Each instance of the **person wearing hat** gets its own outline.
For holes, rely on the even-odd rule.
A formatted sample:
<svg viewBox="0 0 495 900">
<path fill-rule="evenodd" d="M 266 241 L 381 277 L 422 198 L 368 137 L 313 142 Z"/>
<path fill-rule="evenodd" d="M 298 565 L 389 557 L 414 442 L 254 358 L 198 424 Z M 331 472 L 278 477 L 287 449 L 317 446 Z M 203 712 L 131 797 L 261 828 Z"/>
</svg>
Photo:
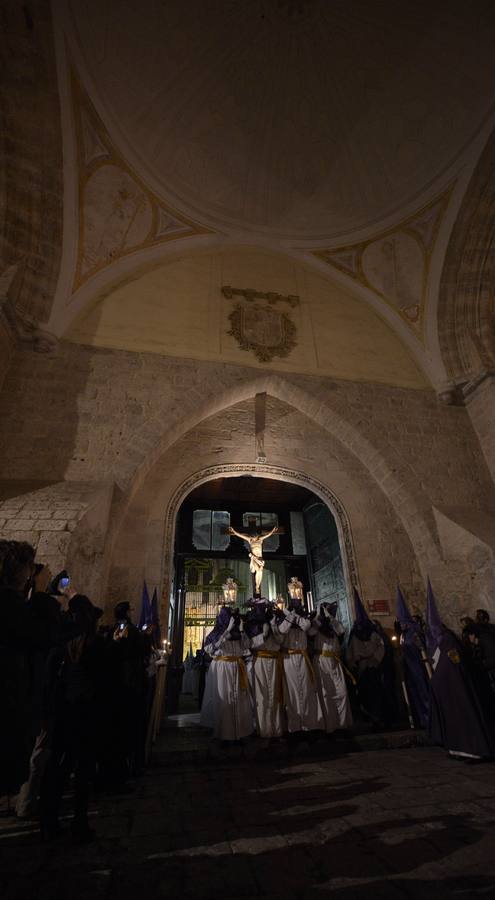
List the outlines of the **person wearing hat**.
<svg viewBox="0 0 495 900">
<path fill-rule="evenodd" d="M 218 615 L 214 628 L 207 637 L 204 648 L 212 660 L 208 671 L 200 721 L 202 725 L 213 729 L 213 736 L 220 741 L 239 741 L 251 734 L 254 729 L 252 699 L 246 663 L 250 656 L 249 640 L 244 632 L 243 622 L 237 609 L 232 611 L 223 606 Z"/>
<path fill-rule="evenodd" d="M 269 603 L 258 603 L 248 615 L 245 628 L 250 641 L 253 658 L 251 679 L 252 680 L 256 729 L 259 736 L 264 739 L 279 738 L 286 732 L 287 728 L 284 706 L 284 687 L 283 660 L 280 648 L 284 637 L 277 629 L 276 612 Z"/>
<path fill-rule="evenodd" d="M 338 729 L 349 729 L 352 725 L 352 715 L 351 708 L 340 651 L 340 642 L 345 633 L 344 627 L 335 617 L 335 606 L 328 603 L 322 603 L 312 623 L 310 633 L 313 637 L 313 665 L 316 677 L 320 701 L 323 711 L 326 732 L 331 733 Z"/>
</svg>

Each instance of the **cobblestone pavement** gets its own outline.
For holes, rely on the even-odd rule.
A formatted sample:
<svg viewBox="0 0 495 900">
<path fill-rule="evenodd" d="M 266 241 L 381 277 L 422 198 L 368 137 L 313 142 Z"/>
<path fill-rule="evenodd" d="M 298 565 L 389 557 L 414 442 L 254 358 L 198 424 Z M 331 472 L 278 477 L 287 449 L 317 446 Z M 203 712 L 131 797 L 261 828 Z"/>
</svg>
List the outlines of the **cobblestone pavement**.
<svg viewBox="0 0 495 900">
<path fill-rule="evenodd" d="M 382 750 L 315 759 L 249 761 L 235 759 L 170 766 L 165 755 L 138 783 L 133 794 L 117 799 L 97 799 L 91 814 L 99 838 L 88 847 L 73 847 L 67 835 L 51 845 L 41 845 L 32 825 L 18 826 L 4 818 L 0 835 L 0 894 L 4 900 L 49 900 L 171 898 L 284 898 L 288 900 L 360 900 L 366 898 L 495 898 L 495 765 L 470 766 L 448 760 L 442 750 L 420 747 L 401 750 Z"/>
</svg>

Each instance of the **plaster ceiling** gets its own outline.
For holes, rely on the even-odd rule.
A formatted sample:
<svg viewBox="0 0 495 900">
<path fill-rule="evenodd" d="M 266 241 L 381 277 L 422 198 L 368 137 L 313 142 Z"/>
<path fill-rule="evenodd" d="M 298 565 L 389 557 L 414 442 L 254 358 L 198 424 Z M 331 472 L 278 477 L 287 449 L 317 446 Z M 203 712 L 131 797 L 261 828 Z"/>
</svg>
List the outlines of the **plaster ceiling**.
<svg viewBox="0 0 495 900">
<path fill-rule="evenodd" d="M 492 2 L 459 3 L 454 0 L 385 0 L 370 7 L 369 0 L 189 0 L 141 0 L 140 4 L 118 0 L 71 0 L 74 35 L 101 107 L 165 197 L 180 210 L 214 227 L 298 240 L 335 239 L 382 220 L 417 200 L 455 161 L 478 130 L 493 104 L 495 57 L 493 42 L 495 7 Z"/>
<path fill-rule="evenodd" d="M 66 333 L 68 340 L 87 345 L 211 361 L 274 370 L 424 388 L 426 379 L 406 346 L 391 328 L 368 306 L 322 274 L 286 255 L 243 245 L 238 247 L 183 250 L 151 269 L 146 268 L 111 288 L 85 308 Z M 255 272 L 257 285 L 279 298 L 272 305 L 266 300 L 249 300 L 243 294 L 224 292 L 223 286 L 252 287 Z M 248 341 L 255 344 L 283 346 L 283 352 L 276 352 L 265 359 L 258 356 Z M 263 330 L 253 326 L 250 309 Z M 290 328 L 292 339 L 286 343 L 286 327 Z"/>
</svg>

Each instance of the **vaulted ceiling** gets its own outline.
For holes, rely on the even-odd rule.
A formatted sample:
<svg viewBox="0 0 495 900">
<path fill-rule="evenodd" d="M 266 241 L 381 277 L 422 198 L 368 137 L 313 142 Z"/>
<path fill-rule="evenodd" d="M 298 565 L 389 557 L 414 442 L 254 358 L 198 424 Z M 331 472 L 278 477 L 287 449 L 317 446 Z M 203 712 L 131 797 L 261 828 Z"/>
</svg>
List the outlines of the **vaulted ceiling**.
<svg viewBox="0 0 495 900">
<path fill-rule="evenodd" d="M 214 229 L 233 229 L 295 241 L 346 240 L 359 229 L 379 225 L 389 216 L 422 202 L 425 192 L 452 167 L 491 110 L 495 69 L 493 40 L 494 4 L 393 0 L 370 5 L 369 0 L 307 0 L 300 2 L 213 0 L 124 3 L 119 0 L 72 0 L 72 32 L 101 104 L 139 162 L 169 200 Z"/>
<path fill-rule="evenodd" d="M 494 125 L 495 6 L 486 0 L 463 3 L 452 0 L 386 0 L 374 5 L 364 0 L 208 0 L 141 0 L 140 4 L 118 0 L 54 0 L 53 17 L 64 147 L 64 238 L 59 283 L 48 327 L 55 335 L 97 344 L 170 353 L 170 343 L 156 334 L 158 319 L 149 318 L 153 336 L 133 344 L 143 316 L 159 308 L 163 328 L 183 314 L 184 298 L 198 291 L 197 252 L 222 262 L 204 284 L 210 311 L 218 299 L 219 354 L 222 359 L 227 312 L 221 306 L 222 266 L 237 272 L 232 261 L 245 249 L 251 261 L 241 288 L 281 290 L 294 278 L 314 332 L 316 327 L 297 273 L 312 271 L 327 288 L 325 333 L 357 335 L 355 359 L 366 354 L 360 339 L 382 328 L 381 349 L 398 341 L 407 369 L 423 370 L 417 386 L 428 382 L 441 391 L 454 374 L 444 364 L 438 335 L 437 311 L 441 277 L 450 235 L 477 163 Z M 378 379 L 401 384 L 396 347 Z M 266 277 L 266 255 L 284 260 L 279 283 Z M 343 377 L 377 377 L 353 365 L 333 372 Z M 181 260 L 181 291 L 174 295 L 172 269 Z M 302 370 L 295 350 L 283 365 Z"/>
</svg>

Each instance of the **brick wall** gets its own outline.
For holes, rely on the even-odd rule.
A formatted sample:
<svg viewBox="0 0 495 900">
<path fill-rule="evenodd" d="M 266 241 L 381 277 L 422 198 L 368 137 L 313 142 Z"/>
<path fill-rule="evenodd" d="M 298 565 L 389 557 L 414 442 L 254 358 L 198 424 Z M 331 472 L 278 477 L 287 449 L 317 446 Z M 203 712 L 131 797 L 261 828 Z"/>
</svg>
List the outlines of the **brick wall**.
<svg viewBox="0 0 495 900">
<path fill-rule="evenodd" d="M 75 586 L 100 600 L 102 593 L 102 578 L 105 570 L 103 556 L 112 492 L 112 485 L 83 484 L 76 482 L 63 482 L 25 491 L 16 481 L 16 490 L 7 490 L 10 484 L 0 483 L 0 498 L 7 493 L 15 494 L 0 500 L 0 537 L 29 542 L 36 548 L 38 560 L 49 565 L 54 575 L 66 565 L 70 570 Z"/>
</svg>

